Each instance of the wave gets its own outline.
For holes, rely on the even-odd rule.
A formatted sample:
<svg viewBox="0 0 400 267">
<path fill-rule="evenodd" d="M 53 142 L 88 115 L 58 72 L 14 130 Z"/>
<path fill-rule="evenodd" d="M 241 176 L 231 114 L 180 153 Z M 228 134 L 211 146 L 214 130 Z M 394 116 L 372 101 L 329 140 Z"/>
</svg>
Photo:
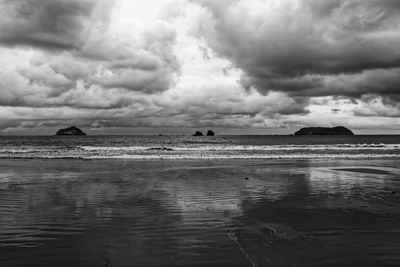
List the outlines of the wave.
<svg viewBox="0 0 400 267">
<path fill-rule="evenodd" d="M 155 145 L 141 146 L 87 146 L 65 147 L 8 147 L 0 149 L 0 158 L 32 159 L 37 158 L 62 159 L 172 159 L 286 159 L 338 158 L 395 158 L 400 157 L 400 144 L 340 144 L 318 145 L 270 145 L 266 146 L 248 145 L 209 145 L 205 144 L 199 145 L 186 145 L 181 144 L 172 146 Z"/>
<path fill-rule="evenodd" d="M 299 150 L 400 150 L 400 144 L 336 144 L 332 145 L 270 145 L 266 146 L 246 145 L 207 145 L 187 146 L 165 147 L 132 146 L 126 147 L 120 147 L 84 146 L 78 147 L 81 149 L 87 151 L 152 151 L 201 151 L 279 151 L 286 150 L 284 151 Z"/>
<path fill-rule="evenodd" d="M 0 149 L 0 153 L 10 153 L 14 154 L 22 153 L 36 153 L 51 152 L 60 151 L 55 149 L 51 149 L 36 147 L 32 147 L 34 148 L 6 148 Z"/>
<path fill-rule="evenodd" d="M 87 159 L 126 159 L 149 160 L 166 159 L 175 160 L 193 160 L 204 159 L 208 160 L 229 159 L 321 159 L 325 158 L 344 159 L 362 159 L 366 158 L 370 159 L 377 158 L 400 158 L 400 154 L 333 154 L 279 154 L 267 155 L 263 154 L 243 155 L 212 155 L 208 154 L 202 155 L 193 155 L 182 154 L 178 155 L 129 155 L 107 156 L 95 156 L 85 158 Z"/>
<path fill-rule="evenodd" d="M 152 147 L 147 149 L 149 151 L 174 151 L 174 149 L 169 147 Z"/>
<path fill-rule="evenodd" d="M 75 159 L 92 160 L 111 159 L 134 160 L 208 160 L 240 159 L 316 159 L 365 159 L 396 158 L 400 158 L 400 154 L 369 154 L 362 153 L 358 154 L 246 154 L 200 154 L 198 155 L 182 154 L 175 155 L 171 154 L 158 155 L 154 154 L 144 155 L 146 154 L 138 155 L 131 155 L 127 154 L 121 155 L 18 155 L 14 156 L 6 155 L 0 155 L 0 159 Z"/>
</svg>

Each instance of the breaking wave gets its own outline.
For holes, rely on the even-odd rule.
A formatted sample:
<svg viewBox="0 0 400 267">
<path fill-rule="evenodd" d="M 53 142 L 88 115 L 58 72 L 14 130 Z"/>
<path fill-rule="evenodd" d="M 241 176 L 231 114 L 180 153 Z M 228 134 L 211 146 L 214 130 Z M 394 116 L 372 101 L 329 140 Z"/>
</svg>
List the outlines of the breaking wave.
<svg viewBox="0 0 400 267">
<path fill-rule="evenodd" d="M 132 159 L 141 160 L 164 159 L 178 160 L 203 159 L 303 159 L 326 158 L 349 158 L 353 159 L 362 158 L 393 158 L 400 157 L 400 144 L 340 144 L 318 145 L 235 145 L 217 144 L 213 145 L 205 144 L 184 144 L 186 145 L 163 146 L 88 146 L 62 147 L 48 147 L 42 148 L 37 146 L 11 147 L 4 147 L 0 149 L 0 158 L 21 158 L 32 159 L 36 158 L 63 159 Z"/>
</svg>

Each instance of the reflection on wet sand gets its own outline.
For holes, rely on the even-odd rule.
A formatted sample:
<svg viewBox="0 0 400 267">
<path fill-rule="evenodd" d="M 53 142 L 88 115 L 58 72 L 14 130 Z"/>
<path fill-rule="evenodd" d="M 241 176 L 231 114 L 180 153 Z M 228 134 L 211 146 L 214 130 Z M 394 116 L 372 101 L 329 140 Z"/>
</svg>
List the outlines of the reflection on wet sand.
<svg viewBox="0 0 400 267">
<path fill-rule="evenodd" d="M 358 173 L 375 174 L 392 174 L 389 171 L 377 169 L 369 168 L 345 168 L 341 169 L 334 169 L 340 171 L 354 172 Z"/>
<path fill-rule="evenodd" d="M 41 266 L 45 265 L 72 266 L 76 265 L 95 266 L 347 266 L 397 266 L 400 262 L 400 213 L 398 196 L 400 181 L 397 177 L 397 163 L 388 159 L 383 161 L 373 160 L 343 161 L 243 161 L 197 162 L 149 161 L 145 162 L 133 161 L 12 160 L 0 162 L 0 262 L 6 266 Z M 365 168 L 391 170 L 387 173 L 342 171 L 337 169 Z"/>
</svg>

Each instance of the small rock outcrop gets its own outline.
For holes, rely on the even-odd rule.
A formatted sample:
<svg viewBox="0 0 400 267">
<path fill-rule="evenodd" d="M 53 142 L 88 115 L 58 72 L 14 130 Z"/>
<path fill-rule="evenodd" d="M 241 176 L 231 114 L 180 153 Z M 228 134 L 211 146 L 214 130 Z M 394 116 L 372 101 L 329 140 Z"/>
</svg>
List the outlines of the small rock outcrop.
<svg viewBox="0 0 400 267">
<path fill-rule="evenodd" d="M 212 130 L 208 130 L 207 135 L 208 136 L 215 136 L 215 134 Z"/>
<path fill-rule="evenodd" d="M 341 126 L 331 128 L 325 127 L 311 127 L 303 128 L 293 134 L 296 135 L 354 135 L 354 133 L 350 130 L 342 126 Z"/>
<path fill-rule="evenodd" d="M 196 131 L 196 133 L 192 136 L 204 136 L 204 134 L 200 131 Z"/>
<path fill-rule="evenodd" d="M 69 135 L 67 136 L 74 135 L 84 136 L 87 134 L 83 132 L 83 131 L 78 128 L 74 126 L 69 127 L 64 129 L 61 129 L 57 131 L 56 135 Z"/>
</svg>

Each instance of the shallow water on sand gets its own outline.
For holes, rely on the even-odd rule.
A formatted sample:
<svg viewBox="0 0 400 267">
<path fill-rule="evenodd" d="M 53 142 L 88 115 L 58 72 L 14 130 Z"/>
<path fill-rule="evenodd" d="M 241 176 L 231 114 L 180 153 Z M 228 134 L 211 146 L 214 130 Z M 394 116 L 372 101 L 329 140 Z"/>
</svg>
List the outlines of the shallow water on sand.
<svg viewBox="0 0 400 267">
<path fill-rule="evenodd" d="M 287 161 L 283 160 L 211 161 L 116 161 L 54 160 L 13 160 L 0 161 L 0 266 L 400 266 L 400 167 L 395 159 L 373 160 L 307 160 Z"/>
</svg>

